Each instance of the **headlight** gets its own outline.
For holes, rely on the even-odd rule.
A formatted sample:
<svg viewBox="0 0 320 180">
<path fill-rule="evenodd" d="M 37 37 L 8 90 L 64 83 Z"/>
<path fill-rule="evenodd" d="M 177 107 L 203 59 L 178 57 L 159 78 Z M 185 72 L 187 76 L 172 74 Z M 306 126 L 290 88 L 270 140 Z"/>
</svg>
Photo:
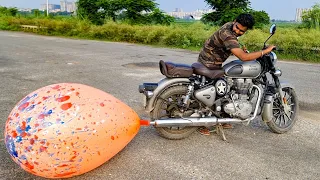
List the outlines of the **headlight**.
<svg viewBox="0 0 320 180">
<path fill-rule="evenodd" d="M 276 65 L 277 61 L 277 55 L 273 52 L 270 53 L 272 63 L 275 65 Z"/>
<path fill-rule="evenodd" d="M 279 69 L 277 69 L 274 74 L 275 75 L 278 77 L 282 76 L 282 71 Z"/>
</svg>

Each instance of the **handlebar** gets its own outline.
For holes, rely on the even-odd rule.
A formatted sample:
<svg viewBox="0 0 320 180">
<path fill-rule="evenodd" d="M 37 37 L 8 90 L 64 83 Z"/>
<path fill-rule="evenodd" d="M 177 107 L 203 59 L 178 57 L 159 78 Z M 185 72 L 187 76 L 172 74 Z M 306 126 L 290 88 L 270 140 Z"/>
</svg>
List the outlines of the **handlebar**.
<svg viewBox="0 0 320 180">
<path fill-rule="evenodd" d="M 276 47 L 272 49 L 274 50 L 272 51 L 277 51 L 281 52 L 285 50 L 278 47 Z"/>
</svg>

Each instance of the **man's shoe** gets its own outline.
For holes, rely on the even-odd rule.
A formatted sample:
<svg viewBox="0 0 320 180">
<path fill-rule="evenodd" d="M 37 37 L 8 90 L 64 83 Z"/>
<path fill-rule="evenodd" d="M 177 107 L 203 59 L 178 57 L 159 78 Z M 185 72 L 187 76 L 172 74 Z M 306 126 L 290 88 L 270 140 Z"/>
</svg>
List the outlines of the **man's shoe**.
<svg viewBox="0 0 320 180">
<path fill-rule="evenodd" d="M 203 135 L 207 135 L 207 136 L 211 134 L 211 133 L 216 131 L 215 130 L 214 126 L 212 130 L 208 129 L 210 128 L 204 127 L 200 127 L 200 129 L 199 127 L 197 131 L 201 134 Z"/>
<path fill-rule="evenodd" d="M 233 128 L 232 124 L 228 124 L 226 124 L 228 123 L 222 124 L 223 128 L 226 129 L 232 129 Z"/>
</svg>

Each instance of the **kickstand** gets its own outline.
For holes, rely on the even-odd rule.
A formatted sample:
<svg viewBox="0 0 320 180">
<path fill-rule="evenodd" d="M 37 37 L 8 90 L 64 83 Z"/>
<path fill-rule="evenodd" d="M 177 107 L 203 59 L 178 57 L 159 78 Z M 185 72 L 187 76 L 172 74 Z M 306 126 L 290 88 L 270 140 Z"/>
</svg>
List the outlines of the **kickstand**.
<svg viewBox="0 0 320 180">
<path fill-rule="evenodd" d="M 223 141 L 227 141 L 224 131 L 224 129 L 221 123 L 220 123 L 216 125 L 216 131 L 218 135 L 220 135 L 223 140 Z"/>
</svg>

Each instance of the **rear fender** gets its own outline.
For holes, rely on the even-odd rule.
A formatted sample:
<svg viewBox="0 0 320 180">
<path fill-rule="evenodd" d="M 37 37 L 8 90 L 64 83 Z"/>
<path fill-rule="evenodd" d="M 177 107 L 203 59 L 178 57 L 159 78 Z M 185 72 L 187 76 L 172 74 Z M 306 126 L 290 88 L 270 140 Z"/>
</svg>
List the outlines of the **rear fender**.
<svg viewBox="0 0 320 180">
<path fill-rule="evenodd" d="M 164 78 L 158 83 L 158 87 L 154 90 L 153 94 L 154 94 L 148 101 L 146 108 L 147 113 L 148 112 L 151 112 L 154 108 L 156 101 L 163 91 L 170 87 L 178 85 L 186 84 L 190 83 L 190 80 L 187 78 Z"/>
</svg>

